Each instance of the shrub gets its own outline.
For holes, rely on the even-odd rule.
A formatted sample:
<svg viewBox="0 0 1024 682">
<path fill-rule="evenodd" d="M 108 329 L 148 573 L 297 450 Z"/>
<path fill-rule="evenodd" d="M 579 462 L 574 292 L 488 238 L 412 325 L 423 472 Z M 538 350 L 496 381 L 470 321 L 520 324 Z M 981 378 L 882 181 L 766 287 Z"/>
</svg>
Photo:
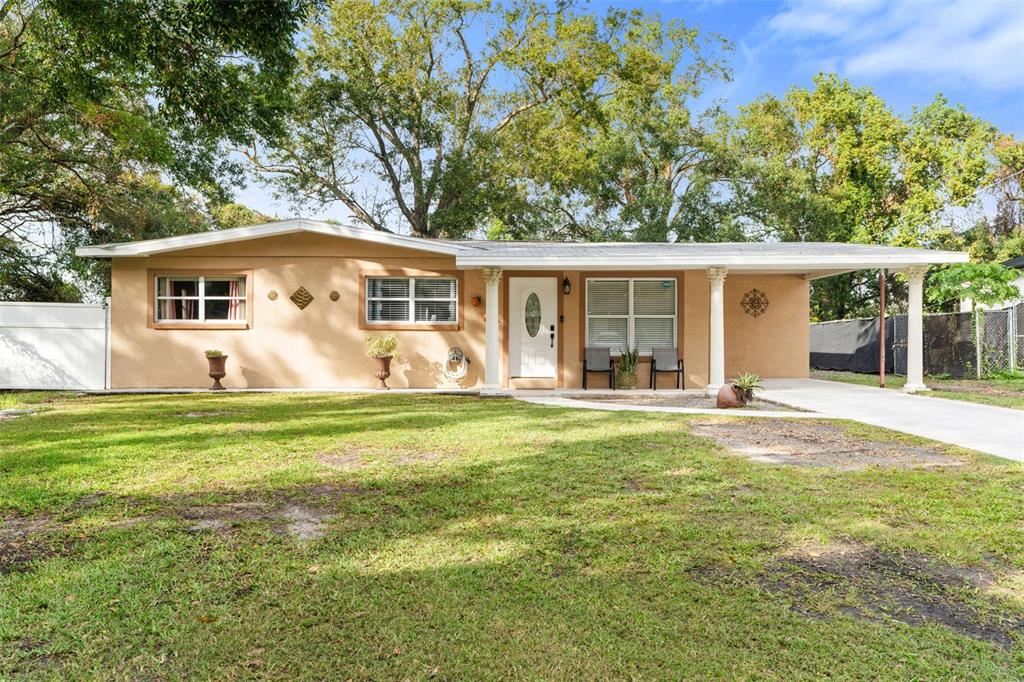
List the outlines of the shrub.
<svg viewBox="0 0 1024 682">
<path fill-rule="evenodd" d="M 617 371 L 624 374 L 635 374 L 640 353 L 638 348 L 629 349 L 628 347 L 622 351 L 618 362 Z"/>
<path fill-rule="evenodd" d="M 205 351 L 205 357 L 210 358 L 214 358 L 223 357 L 224 353 L 220 350 L 214 349 L 210 349 Z"/>
<path fill-rule="evenodd" d="M 365 338 L 367 356 L 373 358 L 393 357 L 396 354 L 398 342 L 396 334 L 389 334 L 382 336 L 369 336 Z"/>
</svg>

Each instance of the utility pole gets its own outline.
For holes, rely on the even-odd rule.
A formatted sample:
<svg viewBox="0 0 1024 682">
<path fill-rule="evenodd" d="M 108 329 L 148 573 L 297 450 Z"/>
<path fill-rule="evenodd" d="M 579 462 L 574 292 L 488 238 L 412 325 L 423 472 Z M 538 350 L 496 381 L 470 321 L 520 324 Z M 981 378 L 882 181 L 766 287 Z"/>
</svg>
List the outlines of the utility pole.
<svg viewBox="0 0 1024 682">
<path fill-rule="evenodd" d="M 885 269 L 881 269 L 879 275 L 879 315 L 880 331 L 879 340 L 879 384 L 880 388 L 885 388 L 886 354 L 886 274 Z"/>
</svg>

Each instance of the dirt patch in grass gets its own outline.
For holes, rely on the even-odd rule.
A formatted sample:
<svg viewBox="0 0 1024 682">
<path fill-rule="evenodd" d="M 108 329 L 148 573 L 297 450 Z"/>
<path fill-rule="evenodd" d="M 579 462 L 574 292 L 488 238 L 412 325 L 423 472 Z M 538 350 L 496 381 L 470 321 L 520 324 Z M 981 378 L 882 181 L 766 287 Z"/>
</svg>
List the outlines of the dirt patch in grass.
<svg viewBox="0 0 1024 682">
<path fill-rule="evenodd" d="M 756 462 L 811 467 L 826 467 L 844 470 L 855 470 L 875 466 L 905 468 L 962 466 L 964 461 L 948 455 L 937 447 L 914 445 L 893 441 L 874 441 L 849 434 L 841 426 L 825 422 L 804 420 L 767 420 L 753 419 L 735 422 L 693 420 L 689 422 L 695 435 L 711 438 L 725 447 Z"/>
<path fill-rule="evenodd" d="M 38 673 L 46 671 L 52 673 L 56 669 L 61 667 L 69 656 L 64 653 L 48 653 L 44 650 L 46 646 L 45 642 L 22 637 L 9 642 L 0 643 L 10 651 L 15 652 L 20 655 L 20 660 L 10 672 L 20 674 Z"/>
<path fill-rule="evenodd" d="M 847 542 L 804 547 L 781 557 L 772 563 L 759 580 L 760 587 L 769 593 L 790 599 L 792 610 L 811 617 L 828 618 L 837 612 L 854 618 L 876 622 L 896 621 L 913 626 L 936 624 L 946 626 L 958 634 L 993 643 L 1007 650 L 1024 636 L 1024 620 L 1008 612 L 992 599 L 978 594 L 995 582 L 994 576 L 986 570 L 957 567 L 912 551 L 888 552 L 859 543 Z"/>
<path fill-rule="evenodd" d="M 379 495 L 379 491 L 346 484 L 324 483 L 267 492 L 260 497 L 248 492 L 226 502 L 208 502 L 199 493 L 164 497 L 157 501 L 157 509 L 151 513 L 124 516 L 93 527 L 99 530 L 128 527 L 166 519 L 175 519 L 189 522 L 189 532 L 212 532 L 230 534 L 239 530 L 249 523 L 266 523 L 272 531 L 302 542 L 316 539 L 326 534 L 327 524 L 338 514 L 336 502 L 349 495 Z M 34 562 L 52 557 L 69 555 L 77 544 L 88 538 L 75 525 L 78 520 L 110 497 L 107 493 L 97 492 L 82 496 L 72 504 L 67 515 L 60 518 L 44 515 L 0 519 L 0 574 L 30 570 Z M 129 497 L 117 497 L 115 502 L 128 508 L 135 506 L 153 507 L 153 501 L 142 502 Z"/>
<path fill-rule="evenodd" d="M 368 460 L 363 457 L 359 452 L 347 452 L 343 453 L 333 452 L 320 452 L 315 457 L 316 461 L 322 465 L 334 469 L 344 471 L 350 471 L 362 468 L 368 465 Z"/>
<path fill-rule="evenodd" d="M 344 496 L 374 494 L 378 492 L 356 486 L 332 484 L 318 484 L 281 491 L 276 491 L 269 498 L 247 499 L 215 503 L 193 503 L 182 506 L 180 499 L 170 505 L 169 513 L 195 523 L 189 527 L 192 532 L 211 531 L 228 533 L 241 528 L 245 523 L 260 522 L 269 524 L 273 531 L 300 541 L 308 541 L 324 536 L 329 521 L 337 515 L 335 503 Z"/>
<path fill-rule="evenodd" d="M 443 459 L 443 453 L 435 451 L 422 451 L 417 449 L 407 448 L 390 449 L 386 451 L 363 448 L 355 448 L 347 450 L 338 450 L 318 453 L 315 457 L 316 461 L 326 467 L 342 471 L 352 471 L 367 467 L 376 461 L 384 462 L 397 465 L 419 465 L 436 463 Z"/>
<path fill-rule="evenodd" d="M 624 392 L 620 394 L 599 393 L 567 395 L 568 399 L 592 402 L 606 402 L 629 405 L 659 407 L 669 407 L 707 409 L 716 409 L 716 402 L 714 398 L 702 394 L 670 393 L 661 394 L 653 393 L 641 393 L 637 394 Z M 798 410 L 777 403 L 761 399 L 756 399 L 745 408 L 738 409 L 791 412 Z"/>
<path fill-rule="evenodd" d="M 28 570 L 34 562 L 56 556 L 65 556 L 71 554 L 75 543 L 69 538 L 60 536 L 61 527 L 48 516 L 27 517 L 10 517 L 0 520 L 0 575 Z"/>
<path fill-rule="evenodd" d="M 274 505 L 263 502 L 233 502 L 229 503 L 190 507 L 183 511 L 183 518 L 195 522 L 189 529 L 194 532 L 203 531 L 212 531 L 227 533 L 240 528 L 244 522 L 265 522 L 270 524 L 274 531 L 301 541 L 307 541 L 319 538 L 326 534 L 326 523 L 335 515 L 331 510 L 321 507 L 294 502 L 282 505 Z"/>
<path fill-rule="evenodd" d="M 1024 399 L 1024 391 L 1014 389 L 990 380 L 944 380 L 934 383 L 933 388 L 936 393 L 946 391 L 966 393 L 998 397 Z"/>
<path fill-rule="evenodd" d="M 174 416 L 189 418 L 199 418 L 223 416 L 229 414 L 233 412 L 220 410 L 210 410 L 208 411 L 192 411 L 178 414 Z"/>
</svg>

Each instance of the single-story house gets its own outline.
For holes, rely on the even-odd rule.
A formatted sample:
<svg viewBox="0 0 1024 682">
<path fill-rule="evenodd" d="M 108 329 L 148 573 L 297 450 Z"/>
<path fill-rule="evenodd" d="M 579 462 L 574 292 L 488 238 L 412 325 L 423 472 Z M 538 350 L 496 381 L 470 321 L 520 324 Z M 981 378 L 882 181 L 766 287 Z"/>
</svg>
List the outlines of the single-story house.
<svg viewBox="0 0 1024 682">
<path fill-rule="evenodd" d="M 378 333 L 397 333 L 400 348 L 389 383 L 398 388 L 452 386 L 443 370 L 450 347 L 462 348 L 470 364 L 459 384 L 467 388 L 581 388 L 585 347 L 640 347 L 640 387 L 648 386 L 651 348 L 674 347 L 684 364 L 684 386 L 715 388 L 742 371 L 768 377 L 807 377 L 809 350 L 809 282 L 814 279 L 862 269 L 884 268 L 909 274 L 911 324 L 920 329 L 923 275 L 929 264 L 964 262 L 962 253 L 835 243 L 578 243 L 424 239 L 308 220 L 287 221 L 145 241 L 78 248 L 79 256 L 112 259 L 111 382 L 113 388 L 167 388 L 208 386 L 205 349 L 218 349 L 229 355 L 227 387 L 306 388 L 373 387 L 373 364 L 364 356 L 364 337 Z M 911 389 L 921 388 L 919 330 L 908 351 L 919 372 L 907 382 Z M 675 387 L 675 376 L 661 376 L 664 388 Z M 590 386 L 606 386 L 607 376 L 597 375 Z"/>
</svg>

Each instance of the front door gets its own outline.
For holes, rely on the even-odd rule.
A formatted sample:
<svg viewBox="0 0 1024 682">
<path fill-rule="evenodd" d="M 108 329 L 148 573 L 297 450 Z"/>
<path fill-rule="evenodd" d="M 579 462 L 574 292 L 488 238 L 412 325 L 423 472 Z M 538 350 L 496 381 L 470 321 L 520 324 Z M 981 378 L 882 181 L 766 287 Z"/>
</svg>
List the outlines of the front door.
<svg viewBox="0 0 1024 682">
<path fill-rule="evenodd" d="M 510 331 L 509 342 L 510 370 L 512 377 L 535 378 L 556 378 L 558 345 L 557 332 L 557 279 L 553 277 L 510 277 L 509 282 Z"/>
</svg>

